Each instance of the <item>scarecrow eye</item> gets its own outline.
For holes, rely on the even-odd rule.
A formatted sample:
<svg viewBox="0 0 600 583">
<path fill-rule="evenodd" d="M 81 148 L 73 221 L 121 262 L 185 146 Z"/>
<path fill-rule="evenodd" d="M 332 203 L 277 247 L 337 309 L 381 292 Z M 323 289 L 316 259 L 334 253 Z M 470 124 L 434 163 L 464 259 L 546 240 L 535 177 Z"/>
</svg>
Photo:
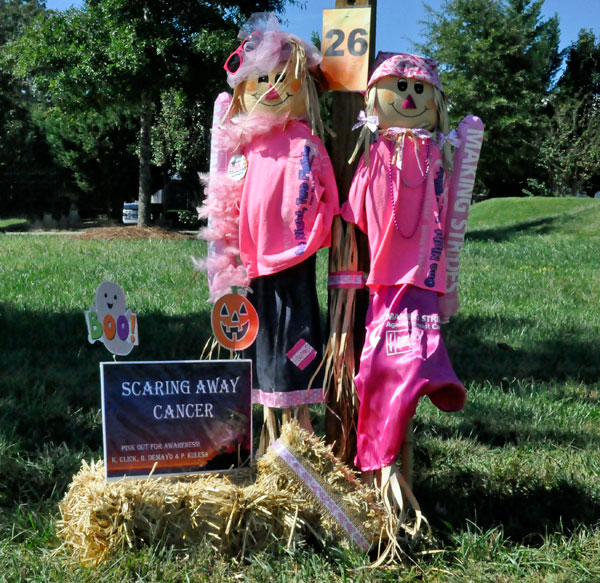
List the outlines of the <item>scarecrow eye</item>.
<svg viewBox="0 0 600 583">
<path fill-rule="evenodd" d="M 400 92 L 405 92 L 408 88 L 408 83 L 406 79 L 402 79 L 402 78 L 398 80 L 397 85 Z"/>
<path fill-rule="evenodd" d="M 281 73 L 277 73 L 275 76 L 275 83 L 282 82 L 282 84 L 285 80 L 285 74 Z"/>
<path fill-rule="evenodd" d="M 422 94 L 424 90 L 424 87 L 422 83 L 418 82 L 414 85 L 415 92 L 418 94 Z"/>
<path fill-rule="evenodd" d="M 226 304 L 223 304 L 220 311 L 220 316 L 223 317 L 228 317 L 229 315 L 229 313 Z"/>
<path fill-rule="evenodd" d="M 263 75 L 258 78 L 258 83 L 267 83 L 269 82 L 268 75 Z"/>
</svg>

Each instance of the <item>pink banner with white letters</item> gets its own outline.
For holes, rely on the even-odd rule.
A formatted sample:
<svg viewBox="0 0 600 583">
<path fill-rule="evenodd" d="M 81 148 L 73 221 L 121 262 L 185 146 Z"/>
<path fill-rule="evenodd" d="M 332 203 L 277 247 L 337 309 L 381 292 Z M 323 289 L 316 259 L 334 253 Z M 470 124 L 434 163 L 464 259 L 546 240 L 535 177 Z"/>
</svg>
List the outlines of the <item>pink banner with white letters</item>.
<svg viewBox="0 0 600 583">
<path fill-rule="evenodd" d="M 446 252 L 446 292 L 439 300 L 439 308 L 441 320 L 445 324 L 459 309 L 458 290 L 460 259 L 459 255 L 463 245 L 474 185 L 475 176 L 483 140 L 484 125 L 480 118 L 473 116 L 467 116 L 460 122 L 457 132 L 461 144 L 454 150 L 453 169 L 448 195 L 448 207 L 446 219 L 444 244 Z"/>
</svg>

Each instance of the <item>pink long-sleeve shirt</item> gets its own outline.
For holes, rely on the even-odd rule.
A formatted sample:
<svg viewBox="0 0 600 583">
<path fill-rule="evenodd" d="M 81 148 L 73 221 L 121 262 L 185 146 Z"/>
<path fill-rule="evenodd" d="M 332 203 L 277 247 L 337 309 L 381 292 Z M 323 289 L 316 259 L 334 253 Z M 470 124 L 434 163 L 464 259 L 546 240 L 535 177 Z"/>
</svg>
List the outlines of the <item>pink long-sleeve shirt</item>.
<svg viewBox="0 0 600 583">
<path fill-rule="evenodd" d="M 446 210 L 447 186 L 439 148 L 431 138 L 419 139 L 416 153 L 412 136 L 405 136 L 401 169 L 393 161 L 395 142 L 380 136 L 370 149 L 369 166 L 361 159 L 350 189 L 348 200 L 342 207 L 342 216 L 345 220 L 356 224 L 368 237 L 371 265 L 367 286 L 409 284 L 422 288 L 444 293 L 446 284 L 445 252 L 443 246 L 443 227 Z"/>
<path fill-rule="evenodd" d="M 242 150 L 248 164 L 241 197 L 239 227 L 240 255 L 250 278 L 276 273 L 300 263 L 322 247 L 330 245 L 332 219 L 339 211 L 338 194 L 332 167 L 328 154 L 318 137 L 312 135 L 311 129 L 303 121 L 291 120 L 283 131 L 278 128 L 269 133 L 255 136 Z"/>
</svg>

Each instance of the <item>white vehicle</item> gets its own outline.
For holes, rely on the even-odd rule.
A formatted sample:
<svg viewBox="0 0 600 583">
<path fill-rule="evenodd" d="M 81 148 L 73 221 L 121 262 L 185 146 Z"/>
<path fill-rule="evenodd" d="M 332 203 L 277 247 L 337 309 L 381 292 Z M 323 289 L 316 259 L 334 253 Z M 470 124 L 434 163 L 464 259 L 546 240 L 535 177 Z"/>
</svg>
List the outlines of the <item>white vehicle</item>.
<svg viewBox="0 0 600 583">
<path fill-rule="evenodd" d="M 138 224 L 138 202 L 133 202 L 129 203 L 125 202 L 123 205 L 122 223 L 127 224 Z"/>
</svg>

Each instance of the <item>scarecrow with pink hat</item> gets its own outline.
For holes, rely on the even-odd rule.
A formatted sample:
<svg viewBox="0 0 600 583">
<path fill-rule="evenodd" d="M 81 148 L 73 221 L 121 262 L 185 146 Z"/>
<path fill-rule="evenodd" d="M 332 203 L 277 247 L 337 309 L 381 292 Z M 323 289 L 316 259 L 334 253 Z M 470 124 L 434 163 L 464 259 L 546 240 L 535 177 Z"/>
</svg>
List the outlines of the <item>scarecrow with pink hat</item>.
<svg viewBox="0 0 600 583">
<path fill-rule="evenodd" d="M 358 419 L 356 464 L 370 480 L 375 476 L 382 489 L 398 490 L 395 464 L 409 423 L 416 411 L 419 398 L 425 395 L 441 410 L 451 412 L 463 409 L 467 392 L 452 368 L 440 331 L 440 323 L 452 314 L 439 314 L 447 288 L 447 242 L 448 226 L 454 211 L 450 207 L 453 158 L 452 147 L 459 145 L 455 132 L 449 132 L 446 98 L 433 60 L 412 54 L 379 53 L 365 93 L 366 111 L 361 113 L 355 128 L 362 128 L 353 158 L 365 147 L 346 202 L 342 208 L 342 217 L 367 235 L 370 254 L 370 270 L 367 281 L 370 293 L 365 342 L 355 383 L 360 402 Z M 453 159 L 463 155 L 458 147 Z"/>
</svg>

